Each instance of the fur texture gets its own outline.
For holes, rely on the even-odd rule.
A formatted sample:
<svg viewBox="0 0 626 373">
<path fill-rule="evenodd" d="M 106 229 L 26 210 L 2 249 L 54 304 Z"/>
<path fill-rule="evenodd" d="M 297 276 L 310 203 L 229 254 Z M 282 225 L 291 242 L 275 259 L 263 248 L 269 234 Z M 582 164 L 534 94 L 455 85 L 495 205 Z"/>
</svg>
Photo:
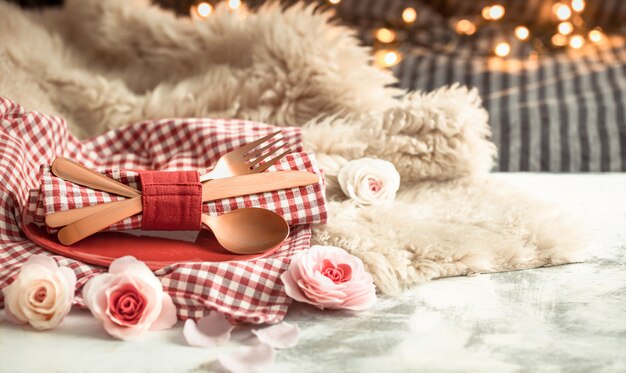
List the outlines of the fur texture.
<svg viewBox="0 0 626 373">
<path fill-rule="evenodd" d="M 231 13 L 223 6 L 205 22 L 196 23 L 140 1 L 110 0 L 67 0 L 63 10 L 26 11 L 0 1 L 0 93 L 31 109 L 65 117 L 72 132 L 81 137 L 94 136 L 110 129 L 142 120 L 169 117 L 239 117 L 284 126 L 304 126 L 307 146 L 316 152 L 327 173 L 331 216 L 329 225 L 316 227 L 314 242 L 339 246 L 362 258 L 374 276 L 378 288 L 390 295 L 405 287 L 439 277 L 508 270 L 579 261 L 582 244 L 575 225 L 559 217 L 558 209 L 541 204 L 487 177 L 496 153 L 494 145 L 489 141 L 490 131 L 477 91 L 457 86 L 443 88 L 431 93 L 405 93 L 387 86 L 395 81 L 390 74 L 371 67 L 368 49 L 359 46 L 351 30 L 329 23 L 330 13 L 315 13 L 311 7 L 295 6 L 284 10 L 272 3 L 256 13 Z M 341 195 L 334 176 L 343 162 L 365 156 L 382 158 L 393 162 L 402 176 L 403 189 L 391 207 L 359 209 Z"/>
</svg>

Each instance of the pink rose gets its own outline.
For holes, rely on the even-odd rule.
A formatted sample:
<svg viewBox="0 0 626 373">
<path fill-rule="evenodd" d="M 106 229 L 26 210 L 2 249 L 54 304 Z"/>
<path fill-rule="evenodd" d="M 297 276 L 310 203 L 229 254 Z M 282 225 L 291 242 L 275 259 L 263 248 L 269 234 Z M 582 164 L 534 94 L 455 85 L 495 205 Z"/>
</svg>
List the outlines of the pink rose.
<svg viewBox="0 0 626 373">
<path fill-rule="evenodd" d="M 115 260 L 109 267 L 109 273 L 99 275 L 91 279 L 84 287 L 83 296 L 85 303 L 95 317 L 103 321 L 104 328 L 111 335 L 117 338 L 126 340 L 137 336 L 148 330 L 158 330 L 171 328 L 177 322 L 176 309 L 170 296 L 163 289 L 162 285 L 158 279 L 146 265 L 131 256 L 126 256 Z"/>
<path fill-rule="evenodd" d="M 66 267 L 59 267 L 53 258 L 43 255 L 32 255 L 22 267 L 14 282 L 3 289 L 5 300 L 5 313 L 8 320 L 17 323 L 28 323 L 37 330 L 47 330 L 58 326 L 69 312 L 73 301 L 76 281 L 76 277 L 73 271 Z"/>
<path fill-rule="evenodd" d="M 351 255 L 341 248 L 329 246 L 313 246 L 309 250 L 295 255 L 292 259 L 288 270 L 281 275 L 281 279 L 285 285 L 286 291 L 289 296 L 297 301 L 309 303 L 321 309 L 327 308 L 338 309 L 362 310 L 371 307 L 376 301 L 376 292 L 371 275 L 366 271 L 362 262 L 359 258 Z"/>
</svg>

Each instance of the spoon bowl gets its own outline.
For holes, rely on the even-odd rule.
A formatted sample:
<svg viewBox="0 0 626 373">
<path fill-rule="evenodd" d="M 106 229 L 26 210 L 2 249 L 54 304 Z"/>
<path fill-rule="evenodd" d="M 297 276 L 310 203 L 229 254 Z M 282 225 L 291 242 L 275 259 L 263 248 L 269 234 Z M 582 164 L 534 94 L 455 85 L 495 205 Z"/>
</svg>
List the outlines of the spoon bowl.
<svg viewBox="0 0 626 373">
<path fill-rule="evenodd" d="M 212 230 L 219 243 L 226 249 L 237 254 L 254 254 L 263 252 L 276 246 L 283 242 L 288 236 L 290 231 L 287 222 L 279 215 L 269 210 L 258 208 L 242 208 L 224 214 L 219 216 L 213 216 L 205 214 L 202 215 L 202 223 Z"/>
</svg>

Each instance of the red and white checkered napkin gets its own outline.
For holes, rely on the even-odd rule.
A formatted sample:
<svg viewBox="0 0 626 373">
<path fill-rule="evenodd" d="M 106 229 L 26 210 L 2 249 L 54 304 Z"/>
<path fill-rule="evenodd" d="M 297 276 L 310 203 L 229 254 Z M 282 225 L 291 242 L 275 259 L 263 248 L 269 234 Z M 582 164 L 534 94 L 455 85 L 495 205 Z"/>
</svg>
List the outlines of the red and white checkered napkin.
<svg viewBox="0 0 626 373">
<path fill-rule="evenodd" d="M 235 209 L 247 207 L 259 207 L 273 211 L 282 216 L 290 226 L 325 222 L 326 215 L 323 185 L 319 183 L 308 186 L 250 195 L 223 199 L 209 202 L 203 204 L 203 212 L 213 215 L 218 215 Z M 36 222 L 43 222 L 46 215 L 54 212 L 94 205 L 119 200 L 124 198 L 78 185 L 59 178 L 53 175 L 49 166 L 43 166 L 42 171 L 40 192 L 35 202 L 37 206 L 33 215 Z M 297 152 L 288 155 L 275 165 L 269 168 L 266 172 L 285 170 L 296 170 L 313 172 L 320 175 L 320 171 L 314 163 L 312 154 Z M 138 172 L 130 170 L 101 170 L 102 173 L 137 189 L 141 190 Z M 109 227 L 108 230 L 128 230 L 141 228 L 142 215 L 140 214 L 128 218 Z"/>
<path fill-rule="evenodd" d="M 105 193 L 98 194 L 65 182 L 52 186 L 49 174 L 41 173 L 42 165 L 49 165 L 58 155 L 70 158 L 90 168 L 117 170 L 148 169 L 160 170 L 207 169 L 222 155 L 244 144 L 275 131 L 273 126 L 241 120 L 189 119 L 168 119 L 144 122 L 110 132 L 82 143 L 70 134 L 63 119 L 34 112 L 27 112 L 19 105 L 7 99 L 0 97 L 0 230 L 0 289 L 12 282 L 22 264 L 33 254 L 44 254 L 55 258 L 60 264 L 72 268 L 77 274 L 77 304 L 82 305 L 81 288 L 90 278 L 107 270 L 51 253 L 27 239 L 20 229 L 23 214 L 30 214 L 41 218 L 45 213 L 116 198 Z M 181 318 L 200 317 L 210 309 L 219 310 L 239 322 L 266 323 L 279 322 L 284 316 L 290 301 L 279 278 L 294 254 L 309 247 L 311 234 L 310 223 L 326 221 L 322 187 L 318 185 L 295 190 L 222 200 L 204 206 L 211 213 L 217 213 L 244 206 L 272 205 L 293 224 L 291 234 L 278 251 L 272 256 L 245 262 L 189 263 L 172 264 L 155 272 L 174 300 Z M 277 167 L 301 169 L 318 172 L 312 156 L 302 152 L 300 130 L 296 128 L 282 128 L 283 134 L 293 146 L 294 155 L 280 163 Z M 71 192 L 74 205 L 64 206 L 54 195 L 55 191 Z M 130 172 L 120 172 L 114 176 L 120 180 L 130 176 Z M 297 211 L 289 201 L 306 208 Z M 5 303 L 0 291 L 0 308 Z M 39 198 L 41 189 L 45 193 Z"/>
</svg>

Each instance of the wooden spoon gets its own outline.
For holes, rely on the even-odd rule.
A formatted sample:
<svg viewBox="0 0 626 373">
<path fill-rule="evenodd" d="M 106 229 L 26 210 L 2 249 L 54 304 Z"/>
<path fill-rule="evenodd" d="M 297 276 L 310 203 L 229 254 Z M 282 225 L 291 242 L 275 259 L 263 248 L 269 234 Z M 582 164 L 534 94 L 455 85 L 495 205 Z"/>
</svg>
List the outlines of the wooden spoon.
<svg viewBox="0 0 626 373">
<path fill-rule="evenodd" d="M 212 230 L 217 240 L 223 247 L 232 252 L 239 254 L 251 254 L 263 252 L 278 245 L 288 237 L 290 232 L 289 226 L 285 220 L 279 215 L 272 211 L 260 208 L 244 208 L 234 210 L 228 213 L 218 216 L 213 216 L 205 214 L 202 215 L 202 223 Z"/>
</svg>

